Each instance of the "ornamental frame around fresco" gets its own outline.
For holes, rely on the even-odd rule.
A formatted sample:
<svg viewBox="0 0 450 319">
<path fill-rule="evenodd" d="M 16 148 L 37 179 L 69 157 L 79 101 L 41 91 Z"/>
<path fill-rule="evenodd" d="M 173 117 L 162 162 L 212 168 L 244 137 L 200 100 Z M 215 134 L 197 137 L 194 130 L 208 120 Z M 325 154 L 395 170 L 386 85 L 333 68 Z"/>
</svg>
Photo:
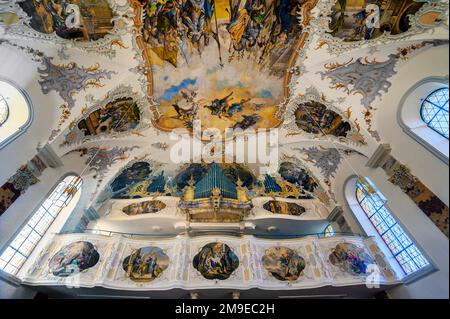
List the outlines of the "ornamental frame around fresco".
<svg viewBox="0 0 450 319">
<path fill-rule="evenodd" d="M 283 80 L 283 92 L 284 100 L 278 104 L 274 117 L 278 120 L 278 124 L 274 127 L 282 126 L 285 116 L 286 105 L 290 98 L 291 92 L 295 86 L 295 81 L 300 75 L 304 68 L 301 62 L 301 57 L 305 57 L 305 50 L 309 45 L 314 32 L 311 26 L 311 21 L 314 19 L 311 12 L 316 6 L 319 0 L 306 0 L 302 7 L 302 11 L 298 15 L 298 22 L 303 28 L 300 36 L 295 44 L 295 48 L 289 60 L 289 65 L 286 69 L 286 74 Z M 134 30 L 135 36 L 132 37 L 132 44 L 135 51 L 137 52 L 134 58 L 140 64 L 135 68 L 129 70 L 139 75 L 139 80 L 142 90 L 146 93 L 150 106 L 152 114 L 152 125 L 159 130 L 166 131 L 171 131 L 171 129 L 161 127 L 157 122 L 163 115 L 157 102 L 154 98 L 152 65 L 146 52 L 146 43 L 143 38 L 141 31 L 144 23 L 144 16 L 138 0 L 130 0 L 130 5 L 134 13 Z"/>
<path fill-rule="evenodd" d="M 312 24 L 319 35 L 316 50 L 327 44 L 329 54 L 337 55 L 348 52 L 350 50 L 359 48 L 367 43 L 371 47 L 373 46 L 395 42 L 399 40 L 407 40 L 413 36 L 435 28 L 441 26 L 448 27 L 444 18 L 432 25 L 427 25 L 420 22 L 420 16 L 429 13 L 440 13 L 440 16 L 448 16 L 448 4 L 441 0 L 412 0 L 415 2 L 424 4 L 415 14 L 410 16 L 410 28 L 406 31 L 399 34 L 393 35 L 385 33 L 380 36 L 373 39 L 348 42 L 340 38 L 332 36 L 329 26 L 331 19 L 332 8 L 338 0 L 322 0 L 317 6 L 321 13 L 320 17 L 312 22 Z"/>
<path fill-rule="evenodd" d="M 367 144 L 366 138 L 360 133 L 361 129 L 343 112 L 338 108 L 333 105 L 333 101 L 328 101 L 323 99 L 319 91 L 313 87 L 308 87 L 304 95 L 298 95 L 290 100 L 286 108 L 285 119 L 283 126 L 287 131 L 289 136 L 301 132 L 301 135 L 306 136 L 311 139 L 329 141 L 334 141 L 351 143 L 357 145 L 363 145 Z M 329 110 L 341 116 L 343 120 L 349 123 L 351 128 L 346 137 L 339 137 L 332 135 L 320 135 L 312 133 L 309 133 L 300 129 L 296 124 L 295 113 L 301 103 L 312 102 L 310 101 L 322 104 Z"/>
<path fill-rule="evenodd" d="M 131 136 L 137 132 L 141 132 L 151 127 L 151 117 L 149 108 L 146 99 L 133 90 L 134 89 L 130 86 L 121 85 L 108 92 L 105 96 L 100 99 L 92 99 L 90 102 L 93 106 L 83 110 L 81 115 L 72 122 L 69 131 L 65 132 L 64 141 L 60 146 L 78 146 L 86 142 L 90 142 L 100 140 L 106 138 L 114 138 Z M 80 121 L 87 118 L 94 111 L 104 108 L 107 104 L 112 103 L 120 99 L 125 99 L 130 98 L 135 103 L 136 103 L 140 113 L 140 120 L 136 128 L 122 132 L 110 132 L 100 133 L 96 135 L 84 136 L 81 131 L 77 126 Z M 78 134 L 77 138 L 72 141 L 67 140 L 70 134 Z"/>
<path fill-rule="evenodd" d="M 177 288 L 188 290 L 205 288 L 205 283 L 217 288 L 244 289 L 256 288 L 265 289 L 281 289 L 292 290 L 343 285 L 364 285 L 367 281 L 367 275 L 352 275 L 330 264 L 327 257 L 337 244 L 350 243 L 359 246 L 371 257 L 379 269 L 381 284 L 395 285 L 402 281 L 372 238 L 351 237 L 347 236 L 341 237 L 288 239 L 280 240 L 260 239 L 249 236 L 238 238 L 227 236 L 219 238 L 211 236 L 196 238 L 180 237 L 160 240 L 156 243 L 153 241 L 132 239 L 119 236 L 108 237 L 91 234 L 68 234 L 59 236 L 42 249 L 29 266 L 21 273 L 19 278 L 28 285 L 65 285 L 69 288 L 74 287 L 102 287 L 110 289 L 134 290 L 138 291 L 165 290 Z M 86 241 L 92 243 L 100 255 L 100 259 L 96 265 L 86 271 L 70 277 L 57 277 L 48 272 L 50 260 L 60 248 L 77 241 Z M 195 254 L 203 247 L 212 242 L 222 242 L 229 246 L 239 259 L 239 266 L 227 280 L 207 280 L 192 265 Z M 138 282 L 131 280 L 123 269 L 123 261 L 132 249 L 146 246 L 155 246 L 161 248 L 169 258 L 169 266 L 161 275 L 149 282 Z M 280 245 L 296 251 L 305 261 L 305 267 L 301 277 L 292 281 L 281 281 L 270 275 L 262 265 L 261 260 L 266 250 Z"/>
<path fill-rule="evenodd" d="M 119 5 L 113 0 L 106 0 L 110 7 L 113 13 L 113 17 L 111 22 L 113 26 L 109 33 L 102 38 L 95 41 L 78 41 L 74 39 L 65 39 L 59 36 L 54 32 L 50 34 L 40 32 L 34 29 L 28 24 L 32 19 L 20 6 L 17 2 L 22 2 L 22 0 L 7 0 L 5 4 L 0 0 L 0 13 L 12 13 L 18 16 L 19 20 L 11 25 L 6 26 L 7 30 L 6 35 L 10 38 L 20 38 L 25 39 L 33 38 L 42 41 L 47 41 L 58 45 L 75 47 L 86 51 L 103 55 L 112 58 L 117 54 L 113 46 L 125 47 L 122 41 L 122 35 L 126 35 L 126 28 L 118 26 L 118 22 L 122 20 L 122 16 L 128 11 L 129 7 L 128 0 L 125 5 Z"/>
</svg>

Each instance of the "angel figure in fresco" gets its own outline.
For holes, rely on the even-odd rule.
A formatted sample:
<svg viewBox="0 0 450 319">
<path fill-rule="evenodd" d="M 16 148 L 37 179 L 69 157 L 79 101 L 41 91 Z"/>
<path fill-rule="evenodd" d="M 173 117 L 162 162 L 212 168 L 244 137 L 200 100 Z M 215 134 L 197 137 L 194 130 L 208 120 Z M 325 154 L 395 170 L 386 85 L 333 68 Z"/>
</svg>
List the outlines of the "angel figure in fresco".
<svg viewBox="0 0 450 319">
<path fill-rule="evenodd" d="M 193 128 L 193 122 L 197 116 L 199 106 L 196 100 L 197 92 L 193 91 L 188 92 L 181 90 L 180 92 L 181 98 L 177 99 L 172 105 L 177 114 L 174 118 L 184 121 L 185 126 L 189 128 Z"/>
<path fill-rule="evenodd" d="M 354 39 L 359 40 L 359 39 L 370 40 L 372 37 L 375 28 L 380 28 L 379 18 L 380 12 L 379 7 L 375 4 L 368 4 L 364 9 L 354 14 L 354 16 L 356 23 L 353 28 L 354 32 Z"/>
<path fill-rule="evenodd" d="M 252 99 L 250 98 L 248 99 L 241 99 L 240 102 L 236 103 L 233 103 L 227 107 L 224 111 L 224 112 L 227 117 L 231 117 L 234 113 L 242 112 L 244 104 L 250 101 Z"/>
<path fill-rule="evenodd" d="M 369 40 L 372 36 L 374 29 L 376 28 L 380 28 L 379 18 L 380 20 L 380 10 L 377 4 L 368 4 L 365 10 L 366 14 L 365 21 L 365 29 L 364 38 L 365 40 Z"/>
<path fill-rule="evenodd" d="M 221 117 L 221 116 L 227 108 L 229 99 L 232 97 L 233 93 L 232 91 L 231 93 L 224 97 L 220 99 L 214 99 L 211 103 L 211 105 L 205 105 L 204 107 L 209 109 L 211 111 L 211 115 L 217 115 L 220 119 Z"/>
</svg>

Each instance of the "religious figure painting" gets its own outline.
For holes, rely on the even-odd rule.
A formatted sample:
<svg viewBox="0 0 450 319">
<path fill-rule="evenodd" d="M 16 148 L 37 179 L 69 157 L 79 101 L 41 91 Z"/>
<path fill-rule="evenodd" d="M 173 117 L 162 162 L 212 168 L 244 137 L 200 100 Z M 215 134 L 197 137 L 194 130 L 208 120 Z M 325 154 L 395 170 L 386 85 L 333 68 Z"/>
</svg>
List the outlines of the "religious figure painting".
<svg viewBox="0 0 450 319">
<path fill-rule="evenodd" d="M 136 103 L 130 98 L 126 98 L 122 99 L 119 99 L 113 102 L 107 104 L 103 107 L 91 113 L 86 117 L 78 122 L 77 126 L 84 134 L 84 136 L 97 135 L 101 133 L 118 132 L 124 132 L 136 128 L 140 121 L 140 111 Z"/>
<path fill-rule="evenodd" d="M 83 116 L 69 132 L 65 135 L 65 139 L 63 145 L 69 144 L 81 141 L 87 137 L 91 137 L 103 134 L 120 133 L 131 131 L 137 127 L 141 120 L 141 116 L 139 108 L 132 98 L 121 98 L 107 104 Z"/>
<path fill-rule="evenodd" d="M 277 114 L 279 107 L 288 97 L 287 87 L 292 75 L 288 70 L 294 65 L 298 50 L 304 43 L 306 35 L 299 20 L 300 14 L 308 15 L 309 11 L 304 5 L 312 0 L 132 0 L 138 16 L 143 18 L 135 19 L 136 28 L 142 32 L 138 36 L 138 43 L 143 51 L 143 57 L 152 72 L 148 76 L 148 91 L 157 104 L 160 115 L 155 124 L 159 128 L 166 131 L 183 127 L 192 130 L 194 121 L 198 120 L 222 131 L 228 128 L 242 129 L 255 128 L 270 128 L 278 126 L 281 122 Z"/>
<path fill-rule="evenodd" d="M 384 33 L 391 35 L 397 35 L 405 32 L 410 29 L 410 15 L 415 15 L 418 11 L 425 3 L 412 0 L 392 0 L 388 1 L 380 0 L 337 0 L 332 10 L 330 26 L 333 36 L 343 39 L 345 41 L 351 41 L 370 40 L 378 37 Z M 432 25 L 439 20 L 440 14 L 430 12 L 426 17 L 421 17 L 421 23 L 425 23 Z"/>
<path fill-rule="evenodd" d="M 286 215 L 299 216 L 303 214 L 306 211 L 305 208 L 295 203 L 284 202 L 278 201 L 267 201 L 263 206 L 263 208 L 273 213 L 274 214 L 282 214 Z"/>
<path fill-rule="evenodd" d="M 143 247 L 133 251 L 131 255 L 127 256 L 123 261 L 122 266 L 129 278 L 134 281 L 139 282 L 149 282 L 155 279 L 161 275 L 161 273 L 167 269 L 169 265 L 169 258 L 161 248 L 149 246 L 150 247 Z"/>
<path fill-rule="evenodd" d="M 267 271 L 275 278 L 281 281 L 296 281 L 301 277 L 306 266 L 306 263 L 303 257 L 301 257 L 298 253 L 291 249 L 286 247 L 276 246 L 277 247 L 272 247 L 266 250 L 264 255 L 262 258 L 262 264 Z"/>
<path fill-rule="evenodd" d="M 92 243 L 85 241 L 77 241 L 65 246 L 54 255 L 49 262 L 49 268 L 51 273 L 55 276 L 62 277 L 66 277 L 78 274 L 84 272 L 93 267 L 98 263 L 100 256 L 94 245 Z"/>
<path fill-rule="evenodd" d="M 30 18 L 29 26 L 40 33 L 50 34 L 54 33 L 58 36 L 64 39 L 83 41 L 95 41 L 102 38 L 110 32 L 113 28 L 113 12 L 109 5 L 107 0 L 25 0 L 19 3 L 20 6 Z"/>
<path fill-rule="evenodd" d="M 344 272 L 346 272 L 352 275 L 365 275 L 367 272 L 367 266 L 374 263 L 373 259 L 361 248 L 353 244 L 349 243 L 339 243 L 332 251 L 328 258 L 332 265 L 337 267 Z"/>
<path fill-rule="evenodd" d="M 326 106 L 318 102 L 310 101 L 309 102 L 301 103 L 295 111 L 295 121 L 297 126 L 304 131 L 314 134 L 327 135 L 333 135 L 337 137 L 346 137 L 351 128 L 350 123 L 344 120 L 340 115 L 333 111 L 328 109 Z"/>
<path fill-rule="evenodd" d="M 296 186 L 300 193 L 301 193 L 299 197 L 306 199 L 314 197 L 314 193 L 318 186 L 318 185 L 314 179 L 305 169 L 294 163 L 290 162 L 281 162 L 279 169 L 279 173 L 283 179 Z"/>
<path fill-rule="evenodd" d="M 151 201 L 146 201 L 132 204 L 125 206 L 122 210 L 126 215 L 132 216 L 144 214 L 148 214 L 155 213 L 165 208 L 166 204 L 158 200 L 153 200 Z"/>
<path fill-rule="evenodd" d="M 193 267 L 200 272 L 203 277 L 209 280 L 227 280 L 239 266 L 239 260 L 237 256 L 228 245 L 218 242 L 213 243 L 210 243 L 204 246 L 193 259 Z"/>
</svg>

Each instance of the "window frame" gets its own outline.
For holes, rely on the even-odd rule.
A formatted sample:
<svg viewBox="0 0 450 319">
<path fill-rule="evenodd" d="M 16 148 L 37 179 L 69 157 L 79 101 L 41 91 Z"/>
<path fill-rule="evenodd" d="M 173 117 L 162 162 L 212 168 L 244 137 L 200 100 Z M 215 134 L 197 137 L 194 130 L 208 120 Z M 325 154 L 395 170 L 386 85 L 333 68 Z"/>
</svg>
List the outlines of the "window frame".
<svg viewBox="0 0 450 319">
<path fill-rule="evenodd" d="M 33 109 L 34 109 L 32 102 L 29 96 L 25 90 L 24 90 L 18 85 L 15 82 L 1 76 L 0 77 L 0 81 L 8 84 L 15 88 L 23 97 L 25 100 L 28 111 L 28 116 L 26 122 L 20 126 L 11 134 L 3 139 L 0 136 L 0 150 L 1 150 L 16 139 L 26 132 L 31 125 L 34 119 L 34 113 Z M 4 122 L 1 126 L 7 123 L 11 116 L 12 106 L 8 104 L 9 111 L 8 116 Z"/>
<path fill-rule="evenodd" d="M 444 134 L 439 131 L 433 126 L 432 127 L 431 123 L 438 113 L 446 112 L 449 113 L 449 111 L 444 109 L 443 107 L 432 102 L 427 99 L 434 94 L 439 91 L 445 90 L 449 91 L 449 86 L 445 86 L 440 88 L 436 89 L 427 95 L 423 100 L 420 107 L 420 116 L 422 120 L 427 126 L 429 128 L 448 140 L 449 140 L 449 137 L 444 135 Z M 439 109 L 433 117 L 432 119 L 431 119 L 427 122 L 424 118 L 423 111 L 425 106 L 424 105 L 425 102 L 432 104 L 435 108 Z M 449 101 L 447 98 L 447 103 L 448 105 Z"/>
<path fill-rule="evenodd" d="M 47 215 L 53 216 L 48 210 L 55 205 L 50 205 L 47 209 L 43 207 L 46 201 L 50 199 L 50 197 L 58 188 L 63 181 L 69 177 L 75 177 L 75 182 L 78 177 L 77 186 L 77 191 L 74 195 L 75 197 L 78 192 L 82 192 L 83 181 L 79 175 L 75 173 L 67 173 L 60 178 L 46 195 L 40 200 L 38 205 L 33 208 L 31 213 L 6 243 L 0 248 L 0 257 L 9 248 L 14 249 L 13 256 L 18 253 L 25 257 L 25 259 L 15 273 L 11 273 L 0 267 L 0 279 L 4 279 L 16 286 L 19 279 L 17 276 L 25 265 L 28 259 L 32 258 L 38 246 L 47 234 L 49 230 L 55 222 L 61 215 L 60 214 L 68 205 L 59 208 L 53 219 L 48 225 L 41 236 L 36 242 L 33 248 L 29 251 L 27 257 L 19 251 L 23 244 L 29 239 L 29 234 L 19 246 L 18 248 L 11 247 L 12 244 L 20 234 L 28 225 L 37 214 L 39 210 L 44 209 L 44 213 L 43 214 L 32 228 L 31 233 L 42 219 Z M 71 215 L 76 208 L 76 205 L 68 214 Z M 5 266 L 9 264 L 11 260 L 10 259 Z M 62 193 L 58 196 L 58 200 L 62 194 Z M 67 203 L 70 204 L 71 200 Z M 78 204 L 79 198 L 78 200 L 76 204 Z M 37 231 L 38 235 L 40 235 Z"/>
<path fill-rule="evenodd" d="M 4 97 L 0 91 L 0 103 L 4 102 L 4 104 L 6 108 L 6 116 L 4 120 L 1 120 L 0 118 L 0 127 L 5 123 L 8 121 L 10 113 L 9 106 L 8 102 L 7 101 Z"/>
<path fill-rule="evenodd" d="M 405 134 L 415 141 L 444 163 L 445 165 L 449 165 L 449 156 L 448 152 L 449 140 L 445 137 L 428 126 L 421 116 L 422 101 L 424 100 L 424 96 L 428 97 L 431 92 L 444 87 L 449 87 L 449 82 L 448 78 L 440 76 L 429 76 L 419 81 L 409 88 L 406 93 L 402 96 L 397 108 L 397 122 Z M 429 134 L 434 135 L 437 140 L 435 141 L 430 141 Z"/>
<path fill-rule="evenodd" d="M 406 286 L 439 270 L 435 262 L 417 242 L 395 213 L 390 208 L 387 201 L 381 191 L 375 186 L 375 187 L 381 194 L 381 196 L 384 200 L 384 206 L 411 241 L 421 253 L 428 262 L 429 264 L 422 268 L 410 274 L 406 274 L 397 259 L 376 228 L 360 204 L 356 194 L 356 183 L 361 176 L 355 175 L 348 177 L 344 185 L 344 196 L 350 210 L 360 227 L 367 236 L 375 238 L 382 252 L 386 255 L 387 259 L 394 268 L 402 281 Z M 374 185 L 375 185 L 372 181 L 368 180 Z"/>
</svg>

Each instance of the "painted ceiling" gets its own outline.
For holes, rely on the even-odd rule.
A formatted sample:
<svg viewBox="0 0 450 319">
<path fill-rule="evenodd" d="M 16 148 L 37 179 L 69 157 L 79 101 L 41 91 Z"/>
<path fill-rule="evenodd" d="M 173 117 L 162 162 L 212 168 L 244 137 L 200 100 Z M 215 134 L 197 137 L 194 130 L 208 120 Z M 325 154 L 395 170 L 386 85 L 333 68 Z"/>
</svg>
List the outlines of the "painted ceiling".
<svg viewBox="0 0 450 319">
<path fill-rule="evenodd" d="M 209 127 L 216 127 L 222 132 L 229 128 L 240 129 L 279 128 L 279 168 L 272 174 L 279 183 L 288 182 L 316 195 L 329 204 L 334 202 L 333 180 L 338 169 L 351 156 L 370 156 L 380 141 L 373 114 L 383 111 L 382 97 L 390 90 L 392 78 L 411 57 L 432 47 L 448 44 L 448 3 L 444 1 L 382 0 L 76 0 L 0 0 L 1 45 L 32 60 L 36 69 L 36 83 L 43 95 L 60 102 L 36 105 L 58 114 L 58 121 L 46 124 L 51 130 L 47 141 L 65 163 L 77 162 L 88 182 L 92 202 L 104 200 L 106 195 L 121 198 L 139 191 L 126 186 L 147 181 L 144 197 L 149 195 L 162 177 L 171 195 L 178 195 L 191 176 L 198 180 L 207 171 L 207 164 L 175 163 L 170 160 L 171 147 L 177 142 L 169 137 L 174 128 L 194 132 L 194 121 L 201 120 L 203 133 Z M 264 178 L 259 169 L 261 164 L 230 164 L 223 167 L 231 179 L 240 178 L 249 189 L 259 189 Z M 363 22 L 377 12 L 380 18 L 371 28 Z M 201 139 L 206 145 L 209 139 L 203 135 Z M 218 152 L 212 145 L 211 153 Z"/>
</svg>

